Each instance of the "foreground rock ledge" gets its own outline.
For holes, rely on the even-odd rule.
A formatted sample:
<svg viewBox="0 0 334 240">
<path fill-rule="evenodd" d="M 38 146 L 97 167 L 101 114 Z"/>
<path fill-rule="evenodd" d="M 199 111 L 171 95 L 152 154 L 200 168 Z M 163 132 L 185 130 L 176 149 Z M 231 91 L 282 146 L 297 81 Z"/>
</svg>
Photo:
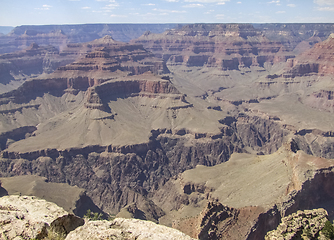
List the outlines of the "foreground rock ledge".
<svg viewBox="0 0 334 240">
<path fill-rule="evenodd" d="M 139 240 L 143 239 L 152 240 L 166 239 L 173 240 L 191 240 L 194 239 L 177 230 L 153 223 L 153 222 L 134 219 L 129 219 L 117 218 L 112 221 L 90 221 L 86 222 L 81 218 L 67 212 L 53 203 L 31 196 L 24 196 L 13 195 L 0 197 L 0 239 L 16 240 L 19 239 L 53 239 L 49 233 L 53 233 L 53 236 L 63 236 L 67 240 L 85 240 L 116 239 Z"/>
<path fill-rule="evenodd" d="M 0 198 L 0 239 L 42 239 L 47 236 L 49 227 L 50 227 L 56 232 L 62 234 L 67 234 L 79 226 L 84 225 L 84 220 L 72 214 L 70 214 L 55 204 L 32 196 L 22 196 L 12 195 L 10 196 L 5 196 Z"/>
<path fill-rule="evenodd" d="M 117 218 L 112 221 L 91 221 L 71 232 L 66 238 L 66 240 L 98 240 L 102 239 L 135 240 L 161 240 L 165 239 L 172 240 L 191 240 L 194 239 L 181 232 L 175 229 L 169 228 L 165 226 L 159 225 L 149 221 L 145 221 L 136 219 L 129 219 Z"/>
</svg>

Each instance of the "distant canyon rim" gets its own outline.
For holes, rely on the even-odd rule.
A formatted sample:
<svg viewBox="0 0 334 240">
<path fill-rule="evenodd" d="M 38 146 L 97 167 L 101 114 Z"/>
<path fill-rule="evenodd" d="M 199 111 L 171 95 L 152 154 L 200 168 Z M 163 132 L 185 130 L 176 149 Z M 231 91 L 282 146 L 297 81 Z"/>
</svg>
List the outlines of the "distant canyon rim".
<svg viewBox="0 0 334 240">
<path fill-rule="evenodd" d="M 327 210 L 330 220 L 334 218 L 334 42 L 334 23 L 319 24 L 106 24 L 27 26 L 16 27 L 9 34 L 0 36 L 0 175 L 4 194 L 34 195 L 56 203 L 66 210 L 81 216 L 89 209 L 96 212 L 153 221 L 179 230 L 196 239 L 264 239 L 267 232 L 276 228 L 283 217 L 301 210 L 320 208 Z"/>
</svg>

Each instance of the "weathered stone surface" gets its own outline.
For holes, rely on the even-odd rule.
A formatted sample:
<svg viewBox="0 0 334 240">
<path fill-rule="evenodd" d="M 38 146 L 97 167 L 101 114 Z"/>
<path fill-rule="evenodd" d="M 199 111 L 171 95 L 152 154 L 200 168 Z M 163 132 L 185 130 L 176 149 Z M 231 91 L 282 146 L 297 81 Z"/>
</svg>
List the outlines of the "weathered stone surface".
<svg viewBox="0 0 334 240">
<path fill-rule="evenodd" d="M 20 237 L 24 239 L 35 239 L 33 238 L 41 239 L 47 236 L 49 227 L 53 228 L 55 232 L 67 234 L 79 226 L 84 225 L 84 220 L 68 213 L 57 205 L 34 197 L 10 195 L 12 196 L 5 196 L 0 198 L 0 229 L 1 239 L 16 239 Z"/>
<path fill-rule="evenodd" d="M 66 240 L 100 240 L 104 239 L 135 240 L 163 240 L 167 239 L 174 240 L 189 240 L 194 239 L 177 230 L 160 225 L 154 223 L 149 221 L 144 221 L 136 219 L 129 219 L 117 218 L 111 222 L 107 221 L 91 221 L 87 222 L 84 226 L 78 228 L 70 233 L 66 238 Z"/>
<path fill-rule="evenodd" d="M 328 221 L 328 215 L 326 210 L 322 209 L 316 209 L 310 210 L 299 211 L 283 218 L 280 223 L 276 230 L 271 231 L 266 234 L 265 240 L 282 240 L 303 239 L 319 239 L 320 232 L 323 228 L 325 226 L 325 222 Z"/>
</svg>

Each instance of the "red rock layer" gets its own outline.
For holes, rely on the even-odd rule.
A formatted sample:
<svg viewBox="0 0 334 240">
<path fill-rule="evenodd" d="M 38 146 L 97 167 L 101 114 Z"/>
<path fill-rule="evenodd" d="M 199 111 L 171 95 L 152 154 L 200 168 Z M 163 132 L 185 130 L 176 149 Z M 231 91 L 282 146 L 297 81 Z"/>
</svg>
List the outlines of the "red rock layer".
<svg viewBox="0 0 334 240">
<path fill-rule="evenodd" d="M 313 48 L 301 54 L 295 59 L 289 61 L 288 66 L 293 68 L 283 75 L 289 77 L 303 76 L 305 75 L 314 74 L 325 75 L 334 74 L 334 34 L 331 34 L 328 39 L 320 43 L 315 44 Z"/>
<path fill-rule="evenodd" d="M 203 66 L 218 67 L 224 70 L 230 70 L 253 66 L 262 66 L 266 62 L 273 63 L 283 61 L 294 56 L 286 51 L 282 44 L 268 40 L 259 30 L 254 29 L 252 25 L 248 24 L 194 24 L 187 25 L 179 29 L 170 30 L 162 34 L 155 34 L 147 33 L 132 42 L 143 44 L 145 48 L 153 52 L 156 56 L 161 57 L 165 60 L 169 60 L 173 63 L 179 64 L 183 63 L 189 66 Z"/>
</svg>

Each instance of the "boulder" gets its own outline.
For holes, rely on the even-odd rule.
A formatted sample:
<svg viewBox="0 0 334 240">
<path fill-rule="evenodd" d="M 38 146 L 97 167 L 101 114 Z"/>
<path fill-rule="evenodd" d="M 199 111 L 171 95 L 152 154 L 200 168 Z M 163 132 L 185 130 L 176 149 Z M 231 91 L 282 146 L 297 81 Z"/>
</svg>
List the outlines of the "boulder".
<svg viewBox="0 0 334 240">
<path fill-rule="evenodd" d="M 42 239 L 52 232 L 57 235 L 65 235 L 79 226 L 84 225 L 84 220 L 74 215 L 67 212 L 53 203 L 42 200 L 32 196 L 23 196 L 12 195 L 8 196 L 0 197 L 0 239 L 17 239 L 18 237 L 21 239 Z"/>
<path fill-rule="evenodd" d="M 177 230 L 153 223 L 154 222 L 140 220 L 136 219 L 129 219 L 117 218 L 112 221 L 88 221 L 85 225 L 78 228 L 70 233 L 66 238 L 66 240 L 96 240 L 101 239 L 136 240 L 154 240 L 160 240 L 164 239 L 175 240 L 189 240 L 194 239 Z"/>
</svg>

